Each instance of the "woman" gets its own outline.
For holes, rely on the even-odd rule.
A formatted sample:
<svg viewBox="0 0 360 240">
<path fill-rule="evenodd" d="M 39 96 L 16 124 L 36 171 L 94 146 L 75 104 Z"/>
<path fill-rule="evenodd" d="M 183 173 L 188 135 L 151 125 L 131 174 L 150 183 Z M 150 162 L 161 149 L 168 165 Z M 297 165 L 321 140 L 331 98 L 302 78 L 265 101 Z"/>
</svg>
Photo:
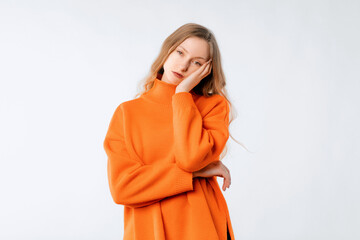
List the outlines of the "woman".
<svg viewBox="0 0 360 240">
<path fill-rule="evenodd" d="M 114 112 L 104 141 L 104 148 L 108 157 L 108 178 L 111 194 L 115 203 L 124 205 L 124 240 L 218 240 L 235 239 L 226 202 L 219 187 L 216 176 L 224 177 L 223 191 L 231 185 L 230 172 L 222 162 L 220 156 L 223 151 L 229 136 L 229 103 L 224 93 L 225 79 L 221 68 L 220 53 L 213 33 L 201 25 L 189 23 L 180 27 L 165 40 L 159 55 L 153 64 L 151 70 L 144 83 L 144 90 L 138 98 L 121 103 Z"/>
</svg>

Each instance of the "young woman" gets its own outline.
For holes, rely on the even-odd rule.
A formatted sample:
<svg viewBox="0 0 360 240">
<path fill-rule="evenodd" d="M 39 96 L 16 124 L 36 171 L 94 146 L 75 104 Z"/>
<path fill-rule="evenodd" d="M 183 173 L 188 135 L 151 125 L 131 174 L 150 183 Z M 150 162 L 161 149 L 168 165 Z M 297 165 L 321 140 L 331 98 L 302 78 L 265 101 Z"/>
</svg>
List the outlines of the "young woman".
<svg viewBox="0 0 360 240">
<path fill-rule="evenodd" d="M 180 27 L 164 41 L 161 50 L 144 82 L 144 91 L 137 94 L 138 98 L 121 103 L 116 109 L 110 122 L 104 142 L 104 148 L 108 157 L 108 179 L 111 193 L 114 203 L 124 205 L 124 240 L 219 240 L 235 239 L 228 208 L 215 176 L 224 177 L 222 189 L 230 188 L 231 179 L 229 170 L 221 161 L 224 148 L 229 137 L 229 115 L 231 103 L 226 98 L 225 79 L 222 69 L 219 49 L 213 33 L 201 25 L 189 23 Z"/>
</svg>

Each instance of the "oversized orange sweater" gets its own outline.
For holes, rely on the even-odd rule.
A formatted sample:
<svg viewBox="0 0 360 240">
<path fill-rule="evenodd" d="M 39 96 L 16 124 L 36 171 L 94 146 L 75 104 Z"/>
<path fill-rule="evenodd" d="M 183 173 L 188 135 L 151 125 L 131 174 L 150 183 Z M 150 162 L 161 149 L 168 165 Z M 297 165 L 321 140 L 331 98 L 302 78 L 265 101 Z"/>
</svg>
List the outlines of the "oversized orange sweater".
<svg viewBox="0 0 360 240">
<path fill-rule="evenodd" d="M 193 178 L 191 173 L 198 170 L 215 161 L 219 161 L 219 155 L 223 150 L 229 137 L 229 105 L 222 95 L 214 95 L 208 98 L 188 92 L 181 92 L 175 93 L 176 85 L 167 83 L 155 78 L 153 87 L 138 98 L 121 103 L 116 109 L 110 122 L 103 145 L 108 157 L 108 178 L 111 195 L 115 203 L 124 205 L 124 240 L 227 240 L 227 225 L 232 239 L 235 239 L 227 205 L 215 176 L 208 178 L 199 177 Z"/>
</svg>

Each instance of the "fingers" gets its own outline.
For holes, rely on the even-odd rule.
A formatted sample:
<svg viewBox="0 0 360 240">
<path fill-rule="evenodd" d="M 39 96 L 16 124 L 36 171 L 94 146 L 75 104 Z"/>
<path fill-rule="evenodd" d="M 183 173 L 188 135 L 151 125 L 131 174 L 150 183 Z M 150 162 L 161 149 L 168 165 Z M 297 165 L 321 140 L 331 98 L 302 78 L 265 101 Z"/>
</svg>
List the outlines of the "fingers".
<svg viewBox="0 0 360 240">
<path fill-rule="evenodd" d="M 229 188 L 231 183 L 230 184 L 230 180 L 229 176 L 230 177 L 229 173 L 224 171 L 223 178 L 224 176 L 223 185 L 223 191 L 227 190 L 225 189 L 228 188 Z"/>
<path fill-rule="evenodd" d="M 223 190 L 224 191 L 225 191 L 227 187 L 228 189 L 230 186 L 229 180 L 227 176 L 225 174 L 223 182 L 223 188 L 222 186 Z"/>
<path fill-rule="evenodd" d="M 209 74 L 210 74 L 212 66 L 212 59 L 211 59 L 201 66 L 203 67 L 203 68 L 200 74 L 201 78 L 203 78 Z"/>
<path fill-rule="evenodd" d="M 195 173 L 199 174 L 196 176 L 203 177 L 207 177 L 218 176 L 224 178 L 222 187 L 223 191 L 230 187 L 231 183 L 231 177 L 229 169 L 220 161 L 215 161 L 217 162 L 213 162 L 208 165 Z"/>
<path fill-rule="evenodd" d="M 228 171 L 229 177 L 229 187 L 231 184 L 231 177 L 229 169 L 224 165 L 223 165 L 226 169 Z"/>
<path fill-rule="evenodd" d="M 205 75 L 206 77 L 209 73 L 210 74 L 212 66 L 212 59 L 211 59 L 207 62 L 204 72 L 205 70 Z"/>
<path fill-rule="evenodd" d="M 198 82 L 195 84 L 199 84 L 197 83 L 199 82 L 205 77 L 211 73 L 211 67 L 212 59 L 211 59 L 208 61 L 199 68 L 193 73 L 191 73 L 195 75 L 195 79 L 198 79 Z"/>
<path fill-rule="evenodd" d="M 222 168 L 224 173 L 223 175 L 224 179 L 223 184 L 223 191 L 225 191 L 227 187 L 228 188 L 229 188 L 231 184 L 231 177 L 229 169 L 221 162 L 221 168 Z"/>
</svg>

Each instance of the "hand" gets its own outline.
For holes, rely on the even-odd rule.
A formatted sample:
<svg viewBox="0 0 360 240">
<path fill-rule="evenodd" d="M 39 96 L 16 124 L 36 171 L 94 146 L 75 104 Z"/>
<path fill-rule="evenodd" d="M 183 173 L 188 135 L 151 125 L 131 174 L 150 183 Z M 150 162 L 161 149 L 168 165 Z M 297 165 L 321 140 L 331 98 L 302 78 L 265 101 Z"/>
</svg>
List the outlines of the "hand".
<svg viewBox="0 0 360 240">
<path fill-rule="evenodd" d="M 203 168 L 198 171 L 194 172 L 193 173 L 193 178 L 196 177 L 206 177 L 219 176 L 224 178 L 223 185 L 222 187 L 223 191 L 230 187 L 231 183 L 231 178 L 229 169 L 220 161 L 215 162 L 211 163 L 210 164 Z"/>
<path fill-rule="evenodd" d="M 175 93 L 180 92 L 188 92 L 194 88 L 201 80 L 211 73 L 212 65 L 212 59 L 211 59 L 204 64 L 198 69 L 192 73 L 181 82 L 177 85 Z"/>
</svg>

